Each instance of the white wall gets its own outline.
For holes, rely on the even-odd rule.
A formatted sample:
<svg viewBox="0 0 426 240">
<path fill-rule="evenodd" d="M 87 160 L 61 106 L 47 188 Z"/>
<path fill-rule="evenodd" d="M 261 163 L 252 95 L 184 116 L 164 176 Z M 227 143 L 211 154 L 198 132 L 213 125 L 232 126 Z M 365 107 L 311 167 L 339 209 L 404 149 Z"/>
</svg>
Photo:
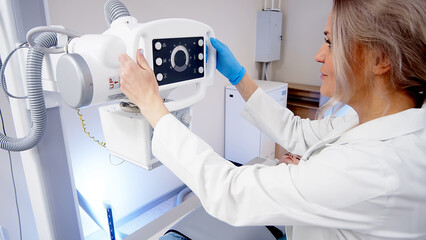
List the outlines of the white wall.
<svg viewBox="0 0 426 240">
<path fill-rule="evenodd" d="M 317 86 L 321 85 L 320 74 L 320 64 L 314 61 L 314 57 L 317 52 L 324 41 L 324 37 L 323 33 L 325 28 L 330 10 L 332 6 L 332 0 L 319 1 L 311 0 L 284 0 L 283 37 L 283 42 L 281 52 L 281 60 L 272 63 L 272 76 L 274 80 L 279 81 L 313 85 Z"/>
</svg>

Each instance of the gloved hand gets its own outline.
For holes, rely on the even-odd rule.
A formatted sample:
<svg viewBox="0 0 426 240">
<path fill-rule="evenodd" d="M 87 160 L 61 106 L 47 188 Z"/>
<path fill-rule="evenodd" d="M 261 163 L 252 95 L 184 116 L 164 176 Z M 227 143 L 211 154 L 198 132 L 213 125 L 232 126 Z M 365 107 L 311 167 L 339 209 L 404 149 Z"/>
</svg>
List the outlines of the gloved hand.
<svg viewBox="0 0 426 240">
<path fill-rule="evenodd" d="M 239 63 L 227 46 L 218 40 L 214 38 L 209 38 L 212 45 L 217 51 L 217 67 L 216 65 L 217 70 L 227 78 L 228 78 L 230 82 L 234 85 L 238 84 L 243 77 L 247 70 L 239 64 Z"/>
</svg>

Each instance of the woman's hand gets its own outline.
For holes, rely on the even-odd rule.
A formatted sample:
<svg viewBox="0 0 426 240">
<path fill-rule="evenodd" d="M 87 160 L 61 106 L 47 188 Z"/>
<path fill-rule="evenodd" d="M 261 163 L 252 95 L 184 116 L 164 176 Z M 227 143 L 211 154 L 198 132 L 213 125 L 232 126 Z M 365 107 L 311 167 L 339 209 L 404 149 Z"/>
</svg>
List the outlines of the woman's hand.
<svg viewBox="0 0 426 240">
<path fill-rule="evenodd" d="M 284 163 L 288 165 L 289 164 L 299 165 L 297 164 L 300 162 L 301 156 L 294 154 L 290 153 L 286 153 L 288 154 L 283 155 L 279 160 L 278 164 Z"/>
<path fill-rule="evenodd" d="M 232 85 L 238 84 L 244 76 L 246 72 L 245 68 L 241 66 L 230 50 L 225 44 L 214 38 L 209 38 L 212 45 L 217 51 L 217 64 L 216 69 L 221 73 L 229 80 Z"/>
<path fill-rule="evenodd" d="M 155 78 L 154 72 L 152 70 L 144 57 L 139 50 L 137 53 L 137 64 L 126 54 L 119 55 L 120 67 L 120 83 L 122 92 L 128 97 L 130 101 L 137 105 L 144 116 L 150 123 L 154 127 L 163 116 L 169 113 L 163 102 L 163 100 L 159 93 L 158 84 Z"/>
</svg>

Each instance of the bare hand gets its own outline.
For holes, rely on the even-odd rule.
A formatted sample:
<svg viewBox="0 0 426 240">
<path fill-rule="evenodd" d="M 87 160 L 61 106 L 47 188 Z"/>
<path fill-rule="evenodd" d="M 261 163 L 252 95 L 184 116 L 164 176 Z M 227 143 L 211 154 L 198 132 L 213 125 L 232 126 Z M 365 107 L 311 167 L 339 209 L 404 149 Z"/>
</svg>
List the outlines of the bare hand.
<svg viewBox="0 0 426 240">
<path fill-rule="evenodd" d="M 286 153 L 288 154 L 283 155 L 279 160 L 278 164 L 284 163 L 288 165 L 288 164 L 292 164 L 296 165 L 300 162 L 301 156 L 294 154 L 290 153 Z"/>
<path fill-rule="evenodd" d="M 164 105 L 163 101 L 159 93 L 158 85 L 153 72 L 143 55 L 138 50 L 137 55 L 137 64 L 126 54 L 119 55 L 120 67 L 120 83 L 122 92 L 129 98 L 129 100 L 138 106 L 141 112 L 154 128 L 163 115 L 164 116 L 169 113 L 167 109 Z"/>
</svg>

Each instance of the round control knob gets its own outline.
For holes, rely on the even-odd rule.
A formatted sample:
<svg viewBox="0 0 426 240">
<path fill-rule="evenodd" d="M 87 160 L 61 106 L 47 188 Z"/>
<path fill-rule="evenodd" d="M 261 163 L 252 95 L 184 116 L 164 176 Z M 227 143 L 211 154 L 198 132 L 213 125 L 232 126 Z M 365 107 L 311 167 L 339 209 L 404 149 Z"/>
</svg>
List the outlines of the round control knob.
<svg viewBox="0 0 426 240">
<path fill-rule="evenodd" d="M 204 45 L 204 40 L 203 39 L 199 39 L 198 42 L 198 44 L 200 47 Z"/>
<path fill-rule="evenodd" d="M 162 81 L 164 77 L 162 73 L 158 73 L 156 76 L 157 81 Z"/>
<path fill-rule="evenodd" d="M 161 50 L 162 49 L 162 45 L 161 42 L 156 42 L 155 45 L 155 49 L 157 50 Z"/>
<path fill-rule="evenodd" d="M 203 67 L 199 67 L 198 70 L 198 71 L 201 75 L 204 71 L 204 68 Z"/>
<path fill-rule="evenodd" d="M 199 53 L 198 55 L 198 59 L 201 60 L 205 59 L 204 58 L 204 54 L 203 53 Z"/>
<path fill-rule="evenodd" d="M 180 45 L 173 49 L 171 56 L 171 64 L 172 68 L 178 72 L 183 72 L 188 67 L 189 61 L 189 55 L 188 51 L 184 46 Z"/>
<path fill-rule="evenodd" d="M 157 58 L 156 61 L 155 60 L 157 66 L 161 66 L 163 62 L 161 58 Z"/>
</svg>

